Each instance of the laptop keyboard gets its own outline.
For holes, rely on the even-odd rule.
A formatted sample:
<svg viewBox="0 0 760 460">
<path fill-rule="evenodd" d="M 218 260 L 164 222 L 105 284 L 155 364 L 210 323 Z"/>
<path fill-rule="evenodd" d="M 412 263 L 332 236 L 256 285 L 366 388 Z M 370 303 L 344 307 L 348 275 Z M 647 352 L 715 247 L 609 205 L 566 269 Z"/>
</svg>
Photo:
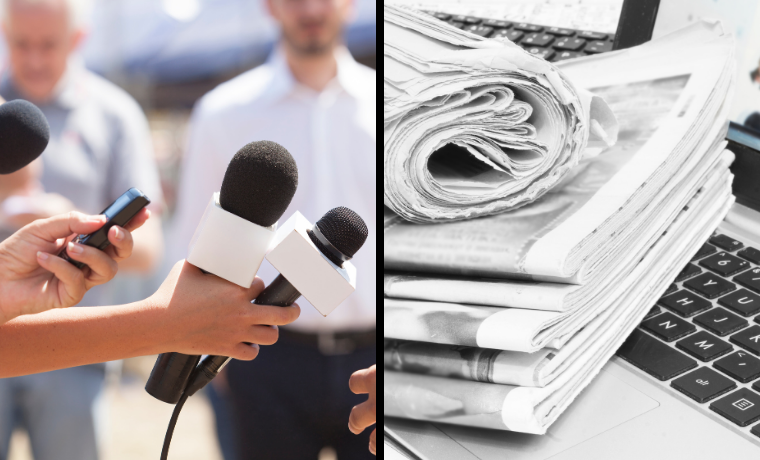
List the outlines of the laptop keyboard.
<svg viewBox="0 0 760 460">
<path fill-rule="evenodd" d="M 487 38 L 505 37 L 531 53 L 553 62 L 583 56 L 611 51 L 615 34 L 609 34 L 591 31 L 585 31 L 514 22 L 460 15 L 453 15 L 441 12 L 424 11 L 433 16 L 454 26 Z"/>
<path fill-rule="evenodd" d="M 677 276 L 676 281 L 669 288 L 617 352 L 618 356 L 689 398 L 696 404 L 718 415 L 732 426 L 741 428 L 747 427 L 746 431 L 760 439 L 760 357 L 760 251 L 724 234 L 714 234 Z"/>
</svg>

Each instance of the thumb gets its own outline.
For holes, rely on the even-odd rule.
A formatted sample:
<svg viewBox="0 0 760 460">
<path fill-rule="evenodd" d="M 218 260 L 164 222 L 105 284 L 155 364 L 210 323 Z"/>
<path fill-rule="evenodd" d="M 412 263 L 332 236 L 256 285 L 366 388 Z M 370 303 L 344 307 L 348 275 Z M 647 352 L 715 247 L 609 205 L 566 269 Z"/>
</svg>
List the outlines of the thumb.
<svg viewBox="0 0 760 460">
<path fill-rule="evenodd" d="M 67 237 L 74 233 L 87 234 L 94 232 L 104 225 L 107 218 L 103 215 L 86 215 L 79 212 L 73 211 L 66 214 L 57 215 L 47 219 L 41 219 L 30 224 L 30 229 L 34 234 L 47 241 L 53 242 L 61 238 Z"/>
</svg>

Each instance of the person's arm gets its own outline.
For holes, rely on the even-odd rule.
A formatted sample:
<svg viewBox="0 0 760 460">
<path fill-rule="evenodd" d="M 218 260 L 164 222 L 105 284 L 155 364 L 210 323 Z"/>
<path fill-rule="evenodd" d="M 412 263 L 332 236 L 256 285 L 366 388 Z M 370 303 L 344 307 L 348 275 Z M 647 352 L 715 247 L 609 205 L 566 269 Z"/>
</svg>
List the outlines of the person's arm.
<svg viewBox="0 0 760 460">
<path fill-rule="evenodd" d="M 350 431 L 355 434 L 360 434 L 368 427 L 373 426 L 376 422 L 376 366 L 374 365 L 369 368 L 358 371 L 353 374 L 350 379 L 349 384 L 351 391 L 356 394 L 369 394 L 368 400 L 361 404 L 354 407 L 350 415 L 349 424 Z M 372 454 L 376 456 L 376 429 L 371 433 L 369 448 Z"/>
<path fill-rule="evenodd" d="M 103 251 L 70 241 L 78 234 L 89 234 L 103 226 L 106 221 L 105 215 L 89 216 L 74 212 L 36 221 L 27 225 L 0 243 L 0 324 L 22 315 L 33 314 L 56 308 L 66 308 L 77 304 L 88 290 L 94 286 L 108 282 L 114 277 L 118 269 L 118 262 L 130 256 L 132 249 L 131 231 L 138 228 L 148 220 L 150 213 L 144 209 L 134 217 L 125 228 L 114 226 L 109 229 L 108 236 L 109 246 Z M 71 259 L 87 264 L 81 269 L 57 256 L 65 247 Z"/>
<path fill-rule="evenodd" d="M 0 378 L 10 377 L 138 356 L 168 352 L 220 355 L 243 360 L 253 360 L 260 350 L 257 344 L 272 345 L 278 338 L 278 325 L 289 324 L 299 317 L 300 309 L 297 304 L 286 308 L 251 304 L 265 286 L 258 277 L 250 288 L 245 289 L 212 275 L 205 274 L 191 264 L 180 260 L 155 294 L 147 299 L 126 305 L 107 307 L 73 308 L 20 317 L 0 326 Z"/>
</svg>

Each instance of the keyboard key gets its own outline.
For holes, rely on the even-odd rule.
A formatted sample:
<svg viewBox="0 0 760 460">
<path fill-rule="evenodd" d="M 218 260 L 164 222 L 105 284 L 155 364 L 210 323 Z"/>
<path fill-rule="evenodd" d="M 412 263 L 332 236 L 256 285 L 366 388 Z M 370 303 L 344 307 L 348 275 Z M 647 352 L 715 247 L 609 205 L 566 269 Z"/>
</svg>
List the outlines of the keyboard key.
<svg viewBox="0 0 760 460">
<path fill-rule="evenodd" d="M 683 285 L 709 299 L 713 299 L 733 291 L 736 290 L 736 285 L 712 273 L 704 273 L 685 282 Z"/>
<path fill-rule="evenodd" d="M 708 240 L 712 244 L 728 251 L 733 251 L 743 248 L 744 244 L 732 238 L 722 234 L 718 234 L 713 236 Z"/>
<path fill-rule="evenodd" d="M 535 25 L 524 23 L 518 23 L 513 26 L 514 29 L 527 32 L 539 32 L 543 31 L 543 27 Z"/>
<path fill-rule="evenodd" d="M 525 36 L 525 37 L 521 42 L 523 46 L 531 46 L 544 47 L 550 44 L 554 40 L 554 36 L 548 34 L 538 33 L 532 33 Z"/>
<path fill-rule="evenodd" d="M 569 38 L 563 38 L 558 40 L 553 46 L 556 49 L 564 51 L 578 51 L 586 44 L 586 40 L 578 38 L 567 37 Z"/>
<path fill-rule="evenodd" d="M 739 426 L 746 426 L 759 419 L 760 419 L 760 395 L 746 388 L 740 388 L 740 389 L 711 403 L 710 409 L 716 412 Z"/>
<path fill-rule="evenodd" d="M 756 436 L 760 437 L 760 424 L 757 424 L 751 428 L 750 432 Z"/>
<path fill-rule="evenodd" d="M 597 54 L 607 52 L 612 50 L 612 42 L 606 41 L 593 41 L 588 43 L 584 50 L 588 54 Z"/>
<path fill-rule="evenodd" d="M 526 51 L 547 60 L 552 58 L 555 52 L 549 48 L 535 47 L 526 48 Z M 526 41 L 523 41 L 523 45 L 524 43 Z"/>
<path fill-rule="evenodd" d="M 519 31 L 513 30 L 497 30 L 492 36 L 491 38 L 495 38 L 502 37 L 506 38 L 515 43 L 518 43 L 521 38 L 523 37 L 524 33 Z"/>
<path fill-rule="evenodd" d="M 734 277 L 733 280 L 738 283 L 742 285 L 751 289 L 756 292 L 760 292 L 760 268 L 754 268 Z"/>
<path fill-rule="evenodd" d="M 588 31 L 582 31 L 578 33 L 578 37 L 581 38 L 591 40 L 602 40 L 606 39 L 609 35 L 596 32 Z"/>
<path fill-rule="evenodd" d="M 671 283 L 663 295 L 668 295 L 678 290 L 678 289 L 675 283 L 672 284 Z"/>
<path fill-rule="evenodd" d="M 653 337 L 636 328 L 617 352 L 618 356 L 663 382 L 670 379 L 696 367 L 697 363 L 695 360 L 659 341 Z"/>
<path fill-rule="evenodd" d="M 511 22 L 501 20 L 491 19 L 487 19 L 482 22 L 483 25 L 499 29 L 505 29 L 509 28 L 512 24 Z"/>
<path fill-rule="evenodd" d="M 666 312 L 641 323 L 642 328 L 652 333 L 656 336 L 667 342 L 671 342 L 696 331 L 696 327 L 692 324 L 681 319 L 670 313 Z"/>
<path fill-rule="evenodd" d="M 681 340 L 676 343 L 677 348 L 682 350 L 702 361 L 710 361 L 726 354 L 733 350 L 732 346 L 726 342 L 717 338 L 705 331 L 699 331 Z"/>
<path fill-rule="evenodd" d="M 754 325 L 753 326 L 737 333 L 730 337 L 730 342 L 741 346 L 756 355 L 760 355 L 760 326 Z"/>
<path fill-rule="evenodd" d="M 573 30 L 554 27 L 547 27 L 546 32 L 556 36 L 571 36 L 575 33 L 574 32 Z"/>
<path fill-rule="evenodd" d="M 699 250 L 691 260 L 695 261 L 717 252 L 717 248 L 705 242 Z"/>
<path fill-rule="evenodd" d="M 461 22 L 452 20 L 448 21 L 447 22 L 454 27 L 459 28 L 461 29 L 465 27 L 465 24 Z"/>
<path fill-rule="evenodd" d="M 571 59 L 584 56 L 582 53 L 575 52 L 569 51 L 564 51 L 556 54 L 555 55 L 553 59 L 550 61 L 555 62 L 563 60 Z"/>
<path fill-rule="evenodd" d="M 491 27 L 480 25 L 469 25 L 462 29 L 466 31 L 483 37 L 487 37 L 491 35 L 494 29 Z"/>
<path fill-rule="evenodd" d="M 716 361 L 712 364 L 715 368 L 725 373 L 735 379 L 743 383 L 751 381 L 760 376 L 760 360 L 749 355 L 749 353 L 740 350 Z"/>
<path fill-rule="evenodd" d="M 760 264 L 760 250 L 753 247 L 747 247 L 737 252 L 737 255 L 755 264 Z"/>
<path fill-rule="evenodd" d="M 760 311 L 760 296 L 757 295 L 745 289 L 740 289 L 740 290 L 733 292 L 718 299 L 718 303 L 743 316 L 746 317 L 756 314 Z"/>
<path fill-rule="evenodd" d="M 646 320 L 655 316 L 661 313 L 662 311 L 659 307 L 655 306 L 650 309 L 645 316 L 642 321 Z"/>
<path fill-rule="evenodd" d="M 723 276 L 729 276 L 741 272 L 750 266 L 748 262 L 733 255 L 725 252 L 721 252 L 704 259 L 699 262 L 700 265 L 709 269 Z"/>
<path fill-rule="evenodd" d="M 451 17 L 451 15 L 446 13 L 438 12 L 427 12 L 439 20 L 445 21 L 449 20 Z"/>
<path fill-rule="evenodd" d="M 697 295 L 685 290 L 682 290 L 670 295 L 662 297 L 657 303 L 673 311 L 683 317 L 690 317 L 712 308 L 712 304 L 708 301 L 702 298 Z"/>
<path fill-rule="evenodd" d="M 469 25 L 470 24 L 480 24 L 482 20 L 482 19 L 474 17 L 462 15 L 454 15 L 453 17 L 452 15 L 452 20 L 464 23 Z"/>
<path fill-rule="evenodd" d="M 689 263 L 682 270 L 677 276 L 675 280 L 676 282 L 680 282 L 690 278 L 698 274 L 702 273 L 702 269 L 693 264 Z"/>
<path fill-rule="evenodd" d="M 700 367 L 700 368 L 678 378 L 671 382 L 672 387 L 700 403 L 704 403 L 728 392 L 732 390 L 737 386 L 735 382 L 723 376 L 708 367 Z"/>
<path fill-rule="evenodd" d="M 721 337 L 737 331 L 746 327 L 749 325 L 748 321 L 720 307 L 718 307 L 695 317 L 693 321 Z"/>
</svg>

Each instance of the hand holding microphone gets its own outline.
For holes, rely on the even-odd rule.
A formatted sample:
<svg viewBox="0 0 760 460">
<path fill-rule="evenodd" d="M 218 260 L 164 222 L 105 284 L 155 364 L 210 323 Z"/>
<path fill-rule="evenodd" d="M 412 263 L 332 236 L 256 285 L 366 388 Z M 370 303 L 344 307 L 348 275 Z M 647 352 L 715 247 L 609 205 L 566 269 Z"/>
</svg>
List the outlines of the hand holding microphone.
<svg viewBox="0 0 760 460">
<path fill-rule="evenodd" d="M 208 206 L 191 241 L 188 262 L 203 270 L 247 289 L 251 287 L 256 273 L 275 235 L 275 225 L 290 203 L 296 191 L 298 180 L 297 166 L 289 152 L 277 143 L 266 141 L 248 143 L 234 155 L 227 168 L 219 194 L 215 194 Z M 146 391 L 157 399 L 172 404 L 179 402 L 191 374 L 201 357 L 197 355 L 172 352 L 159 355 L 146 386 Z M 269 328 L 276 334 L 276 328 Z"/>
<path fill-rule="evenodd" d="M 267 288 L 256 297 L 255 304 L 273 305 L 284 307 L 291 305 L 303 294 L 325 317 L 355 290 L 356 269 L 348 262 L 363 245 L 368 235 L 368 228 L 360 216 L 348 208 L 339 207 L 328 211 L 313 227 L 298 211 L 279 229 L 275 247 L 266 257 L 280 273 Z M 212 381 L 229 361 L 228 356 L 208 356 L 203 360 L 190 377 L 184 391 L 185 395 L 191 396 Z"/>
<path fill-rule="evenodd" d="M 278 338 L 278 330 L 268 325 L 284 325 L 295 321 L 301 312 L 297 304 L 287 308 L 253 304 L 250 302 L 264 290 L 264 282 L 257 277 L 249 288 L 244 288 L 212 275 L 203 273 L 200 269 L 185 261 L 178 261 L 157 292 L 145 302 L 162 311 L 162 316 L 168 324 L 172 325 L 164 339 L 168 346 L 185 356 L 206 353 L 218 353 L 241 360 L 253 360 L 260 350 L 257 344 L 272 345 Z"/>
</svg>

